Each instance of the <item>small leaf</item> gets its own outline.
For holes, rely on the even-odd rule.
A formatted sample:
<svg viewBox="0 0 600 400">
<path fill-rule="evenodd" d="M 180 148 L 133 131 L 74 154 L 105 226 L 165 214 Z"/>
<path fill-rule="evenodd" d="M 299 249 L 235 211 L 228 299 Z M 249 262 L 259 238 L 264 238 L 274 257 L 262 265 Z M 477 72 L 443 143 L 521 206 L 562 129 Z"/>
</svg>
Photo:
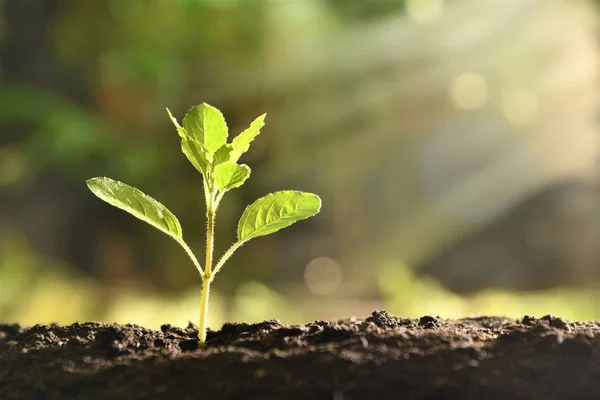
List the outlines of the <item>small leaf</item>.
<svg viewBox="0 0 600 400">
<path fill-rule="evenodd" d="M 254 139 L 260 132 L 260 130 L 264 125 L 264 120 L 267 114 L 263 114 L 257 118 L 252 122 L 250 126 L 233 139 L 232 144 L 233 150 L 230 157 L 230 160 L 236 162 L 238 161 L 242 154 L 248 151 L 250 144 Z"/>
<path fill-rule="evenodd" d="M 202 103 L 191 108 L 186 114 L 183 120 L 183 126 L 190 138 L 202 144 L 206 151 L 211 155 L 227 142 L 228 130 L 224 117 L 221 112 L 216 108 L 205 103 Z"/>
<path fill-rule="evenodd" d="M 239 222 L 237 233 L 239 242 L 244 241 L 254 238 L 267 235 L 289 226 L 300 220 L 308 218 L 318 213 L 321 207 L 321 199 L 315 194 L 296 191 L 281 191 L 269 194 L 257 200 L 246 208 Z"/>
<path fill-rule="evenodd" d="M 225 144 L 215 152 L 213 159 L 213 163 L 215 166 L 225 162 L 229 161 L 231 152 L 232 152 L 233 148 L 231 144 Z"/>
<path fill-rule="evenodd" d="M 201 144 L 195 141 L 186 138 L 182 138 L 181 145 L 182 152 L 185 154 L 188 159 L 192 164 L 203 176 L 207 176 L 208 166 L 208 161 L 206 158 L 206 154 Z"/>
<path fill-rule="evenodd" d="M 250 175 L 251 171 L 248 166 L 243 164 L 241 165 L 231 162 L 225 162 L 215 167 L 213 177 L 217 188 L 221 191 L 226 191 L 240 186 L 247 180 Z"/>
<path fill-rule="evenodd" d="M 182 229 L 178 220 L 166 207 L 159 202 L 138 189 L 121 182 L 104 177 L 98 177 L 87 180 L 87 184 L 90 190 L 98 197 L 108 203 L 129 213 L 139 219 L 146 222 L 172 237 L 179 242 L 183 242 L 182 235 Z"/>
<path fill-rule="evenodd" d="M 178 133 L 181 138 L 186 138 L 188 137 L 187 133 L 183 127 L 179 124 L 177 120 L 172 114 L 168 107 L 166 110 L 169 117 L 175 126 Z"/>
</svg>

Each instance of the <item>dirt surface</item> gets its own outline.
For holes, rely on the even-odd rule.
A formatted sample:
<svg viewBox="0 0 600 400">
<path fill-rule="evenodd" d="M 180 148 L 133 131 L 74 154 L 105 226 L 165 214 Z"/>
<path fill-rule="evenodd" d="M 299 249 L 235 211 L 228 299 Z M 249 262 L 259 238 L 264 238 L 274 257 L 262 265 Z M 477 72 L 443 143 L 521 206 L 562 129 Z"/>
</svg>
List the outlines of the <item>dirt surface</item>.
<svg viewBox="0 0 600 400">
<path fill-rule="evenodd" d="M 86 323 L 67 326 L 41 325 L 25 328 L 14 325 L 0 325 L 0 399 L 269 399 L 325 399 L 338 400 L 363 399 L 600 399 L 600 322 L 571 322 L 550 316 L 539 318 L 525 317 L 520 320 L 486 317 L 455 320 L 444 320 L 427 316 L 420 319 L 403 319 L 381 312 L 376 312 L 365 320 L 321 321 L 299 326 L 288 326 L 273 320 L 255 324 L 225 324 L 219 332 L 209 332 L 207 349 L 197 349 L 194 326 L 182 329 L 166 325 L 155 331 L 132 325 Z"/>
</svg>

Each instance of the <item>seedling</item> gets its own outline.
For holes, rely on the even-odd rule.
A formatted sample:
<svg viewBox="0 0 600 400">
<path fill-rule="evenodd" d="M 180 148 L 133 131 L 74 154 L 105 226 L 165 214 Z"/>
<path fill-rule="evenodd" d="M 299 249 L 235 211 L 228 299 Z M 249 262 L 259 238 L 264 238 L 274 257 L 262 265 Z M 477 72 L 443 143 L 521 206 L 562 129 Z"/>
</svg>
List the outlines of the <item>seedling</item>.
<svg viewBox="0 0 600 400">
<path fill-rule="evenodd" d="M 190 162 L 202 174 L 207 220 L 205 260 L 203 269 L 190 248 L 183 239 L 181 226 L 175 215 L 159 202 L 138 189 L 121 182 L 104 177 L 98 177 L 87 180 L 87 185 L 96 196 L 108 203 L 127 212 L 167 234 L 181 245 L 199 272 L 203 282 L 200 310 L 198 339 L 201 346 L 205 343 L 210 285 L 215 276 L 238 248 L 251 239 L 270 234 L 289 226 L 298 221 L 313 216 L 319 212 L 322 200 L 315 194 L 289 190 L 275 192 L 260 198 L 246 208 L 238 222 L 237 239 L 213 267 L 213 246 L 215 234 L 215 218 L 218 207 L 227 192 L 242 185 L 249 178 L 251 170 L 247 165 L 237 163 L 240 158 L 249 148 L 250 144 L 259 133 L 264 124 L 266 113 L 255 119 L 250 126 L 233 139 L 231 143 L 227 143 L 228 128 L 221 112 L 215 107 L 203 103 L 191 108 L 186 114 L 181 125 L 167 108 L 167 112 L 180 137 L 182 151 Z"/>
</svg>

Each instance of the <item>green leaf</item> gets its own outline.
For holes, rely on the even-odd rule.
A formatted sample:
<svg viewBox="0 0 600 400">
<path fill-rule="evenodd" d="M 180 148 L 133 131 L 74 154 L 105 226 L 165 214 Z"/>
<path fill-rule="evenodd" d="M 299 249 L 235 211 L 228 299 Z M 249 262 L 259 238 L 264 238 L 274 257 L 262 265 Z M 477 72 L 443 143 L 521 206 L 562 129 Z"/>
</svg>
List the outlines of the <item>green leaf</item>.
<svg viewBox="0 0 600 400">
<path fill-rule="evenodd" d="M 179 135 L 182 139 L 188 137 L 187 133 L 183 127 L 179 124 L 176 118 L 172 115 L 171 111 L 167 108 L 166 109 L 169 117 L 173 123 Z"/>
<path fill-rule="evenodd" d="M 183 152 L 191 163 L 203 176 L 207 177 L 208 165 L 208 161 L 206 158 L 206 153 L 203 148 L 201 144 L 193 140 L 185 138 L 182 138 L 181 145 L 182 152 Z"/>
<path fill-rule="evenodd" d="M 289 226 L 300 220 L 308 218 L 318 213 L 321 207 L 321 199 L 315 194 L 296 191 L 281 191 L 269 194 L 257 200 L 246 208 L 238 224 L 237 234 L 239 243 L 254 238 L 267 235 Z"/>
<path fill-rule="evenodd" d="M 229 161 L 218 165 L 214 168 L 213 178 L 217 188 L 221 191 L 226 191 L 240 186 L 249 178 L 251 171 L 247 165 L 240 165 Z"/>
<path fill-rule="evenodd" d="M 230 160 L 236 162 L 238 161 L 242 154 L 248 151 L 250 144 L 254 139 L 260 132 L 260 130 L 264 125 L 264 120 L 267 114 L 263 114 L 257 118 L 252 122 L 250 126 L 233 139 L 232 144 L 233 150 L 230 157 Z"/>
<path fill-rule="evenodd" d="M 216 108 L 205 103 L 202 103 L 191 108 L 186 114 L 183 120 L 183 127 L 191 139 L 201 143 L 206 151 L 210 154 L 214 153 L 222 146 L 226 143 L 228 134 L 228 129 L 224 118 L 221 112 Z"/>
<path fill-rule="evenodd" d="M 232 152 L 233 148 L 231 144 L 225 144 L 215 152 L 214 156 L 213 163 L 215 166 L 225 162 L 229 161 L 231 152 Z"/>
<path fill-rule="evenodd" d="M 179 242 L 183 242 L 182 235 L 182 229 L 178 220 L 166 207 L 159 202 L 138 189 L 121 182 L 104 177 L 98 177 L 87 180 L 87 184 L 90 190 L 98 197 L 108 203 L 129 213 L 139 219 L 146 222 L 172 237 Z"/>
</svg>

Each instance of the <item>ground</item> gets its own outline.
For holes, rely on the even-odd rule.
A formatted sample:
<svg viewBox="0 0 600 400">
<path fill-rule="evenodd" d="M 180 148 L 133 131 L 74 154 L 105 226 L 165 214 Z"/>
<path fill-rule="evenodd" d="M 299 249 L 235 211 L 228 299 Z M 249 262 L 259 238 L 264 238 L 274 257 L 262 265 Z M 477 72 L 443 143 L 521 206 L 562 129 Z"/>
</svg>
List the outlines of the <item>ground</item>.
<svg viewBox="0 0 600 400">
<path fill-rule="evenodd" d="M 194 326 L 182 329 L 166 325 L 155 331 L 132 325 L 85 323 L 66 326 L 41 324 L 26 329 L 16 325 L 0 325 L 0 399 L 90 399 L 321 399 L 340 400 L 363 399 L 591 399 L 600 399 L 600 322 L 571 322 L 551 316 L 539 318 L 525 317 L 518 320 L 488 317 L 447 320 L 426 316 L 419 319 L 403 319 L 377 310 L 366 320 L 319 321 L 305 325 L 289 326 L 274 320 L 255 324 L 226 324 L 217 332 L 209 332 L 207 348 L 198 350 L 195 338 L 197 332 Z"/>
</svg>

